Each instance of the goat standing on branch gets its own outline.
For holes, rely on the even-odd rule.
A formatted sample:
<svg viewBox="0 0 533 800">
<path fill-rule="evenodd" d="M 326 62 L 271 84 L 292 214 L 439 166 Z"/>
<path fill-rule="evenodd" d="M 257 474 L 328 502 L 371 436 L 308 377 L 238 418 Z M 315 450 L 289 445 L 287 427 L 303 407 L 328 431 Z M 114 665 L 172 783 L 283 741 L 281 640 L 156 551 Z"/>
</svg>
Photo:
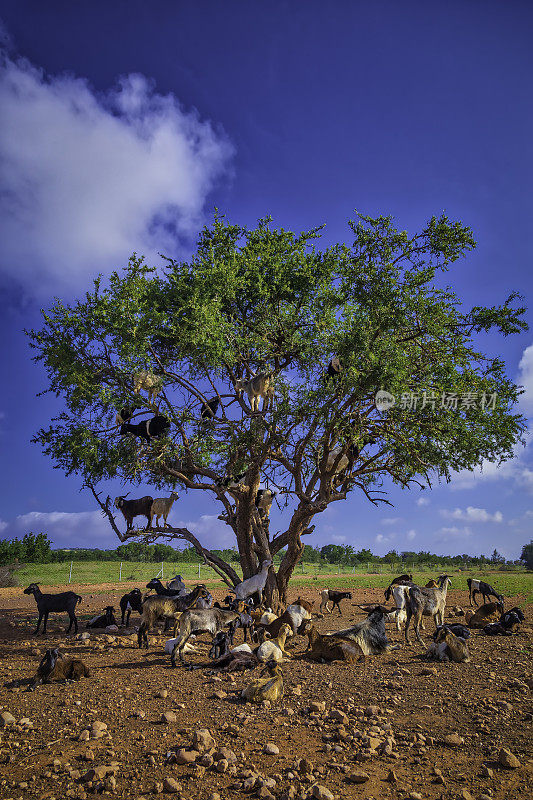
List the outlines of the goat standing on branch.
<svg viewBox="0 0 533 800">
<path fill-rule="evenodd" d="M 395 228 L 392 218 L 360 216 L 348 223 L 349 244 L 320 245 L 320 228 L 298 233 L 275 227 L 267 217 L 252 230 L 217 217 L 201 231 L 194 253 L 188 261 L 166 259 L 165 271 L 154 271 L 135 255 L 123 272 L 101 280 L 78 302 L 58 303 L 45 313 L 41 330 L 29 332 L 36 359 L 43 362 L 49 390 L 64 400 L 63 412 L 34 438 L 59 468 L 82 476 L 121 542 L 135 536 L 132 525 L 120 532 L 109 506 L 98 499 L 98 483 L 116 480 L 150 486 L 152 495 L 176 489 L 210 498 L 235 538 L 243 581 L 256 575 L 265 561 L 273 561 L 263 589 L 269 606 L 287 602 L 290 581 L 318 515 L 353 494 L 375 504 L 386 503 L 389 486 L 428 487 L 460 470 L 512 458 L 527 423 L 515 410 L 520 390 L 507 376 L 501 359 L 478 351 L 479 333 L 518 334 L 526 328 L 518 296 L 512 295 L 498 306 L 466 308 L 451 290 L 443 287 L 441 275 L 475 246 L 471 229 L 442 215 L 411 234 Z M 399 399 L 410 385 L 430 397 L 443 385 L 450 396 L 463 393 L 466 373 L 472 395 L 485 401 L 457 407 L 443 404 L 440 396 L 411 412 L 398 403 L 385 410 L 375 396 L 380 387 Z M 220 551 L 209 550 L 189 527 L 166 527 L 152 538 L 189 543 L 231 588 L 242 580 Z M 284 495 L 279 531 L 271 532 L 267 507 L 254 503 L 261 485 Z M 122 422 L 124 436 L 111 435 L 118 409 L 142 406 L 145 395 L 156 416 L 142 423 Z M 243 473 L 242 484 L 222 486 L 226 479 Z M 159 417 L 171 424 L 157 433 L 153 426 Z M 150 445 L 139 447 L 133 436 L 141 437 Z M 102 420 L 102 430 L 95 430 L 94 420 Z"/>
</svg>

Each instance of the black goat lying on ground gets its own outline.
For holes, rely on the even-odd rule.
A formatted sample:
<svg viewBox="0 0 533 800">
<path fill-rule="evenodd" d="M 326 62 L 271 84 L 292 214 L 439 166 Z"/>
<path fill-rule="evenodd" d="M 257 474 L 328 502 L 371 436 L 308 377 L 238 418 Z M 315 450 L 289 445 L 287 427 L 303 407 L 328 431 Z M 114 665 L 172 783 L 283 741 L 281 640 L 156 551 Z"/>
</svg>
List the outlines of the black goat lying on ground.
<svg viewBox="0 0 533 800">
<path fill-rule="evenodd" d="M 499 622 L 486 624 L 483 628 L 483 632 L 487 635 L 493 636 L 498 635 L 511 636 L 513 627 L 520 625 L 525 619 L 524 615 L 519 607 L 515 607 L 501 615 Z"/>
<path fill-rule="evenodd" d="M 352 599 L 352 593 L 347 591 L 340 591 L 329 589 L 325 589 L 320 592 L 321 597 L 320 612 L 321 614 L 324 610 L 331 614 L 334 611 L 335 605 L 338 609 L 339 614 L 341 616 L 340 601 L 344 599 Z M 328 601 L 333 603 L 331 610 L 328 607 Z"/>
<path fill-rule="evenodd" d="M 80 680 L 81 677 L 89 677 L 90 673 L 88 669 L 80 659 L 63 657 L 58 648 L 54 648 L 47 650 L 38 667 L 36 674 L 29 684 L 29 691 L 33 690 L 37 685 L 54 681 L 60 681 L 67 682 L 73 680 Z"/>
<path fill-rule="evenodd" d="M 454 635 L 461 638 L 465 640 L 471 637 L 471 632 L 469 628 L 462 624 L 458 623 L 454 623 L 450 624 L 438 626 L 435 631 L 433 635 L 434 642 L 438 639 L 439 632 L 443 627 L 447 627 Z"/>
<path fill-rule="evenodd" d="M 121 616 L 121 625 L 129 626 L 129 621 L 132 611 L 136 611 L 140 614 L 142 614 L 142 594 L 140 588 L 136 588 L 123 596 L 120 601 Z"/>
<path fill-rule="evenodd" d="M 74 624 L 76 634 L 78 631 L 78 624 L 75 612 L 76 605 L 82 601 L 82 597 L 71 591 L 55 594 L 43 594 L 40 590 L 38 584 L 32 583 L 24 590 L 24 594 L 33 594 L 37 605 L 39 617 L 35 634 L 39 633 L 41 621 L 44 617 L 43 633 L 46 633 L 46 629 L 49 613 L 58 613 L 66 611 L 69 617 L 70 623 L 66 632 L 69 633 L 73 624 Z"/>
<path fill-rule="evenodd" d="M 116 620 L 114 616 L 114 606 L 107 606 L 103 614 L 95 617 L 86 623 L 86 628 L 103 628 L 107 627 L 111 625 L 117 625 Z"/>
</svg>

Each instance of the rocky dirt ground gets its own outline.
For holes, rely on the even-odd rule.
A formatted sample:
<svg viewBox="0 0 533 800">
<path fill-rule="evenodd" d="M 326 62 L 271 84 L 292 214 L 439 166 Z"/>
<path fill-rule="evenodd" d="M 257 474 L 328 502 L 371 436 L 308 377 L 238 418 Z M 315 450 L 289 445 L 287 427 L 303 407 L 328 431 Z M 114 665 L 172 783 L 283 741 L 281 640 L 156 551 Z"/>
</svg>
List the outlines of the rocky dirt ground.
<svg viewBox="0 0 533 800">
<path fill-rule="evenodd" d="M 533 798 L 533 760 L 531 751 L 533 606 L 525 606 L 523 597 L 508 598 L 511 605 L 521 605 L 528 619 L 516 636 L 492 639 L 473 632 L 470 664 L 427 664 L 418 644 L 352 665 L 311 663 L 304 658 L 305 639 L 288 640 L 294 658 L 284 663 L 285 697 L 276 707 L 255 707 L 239 702 L 240 689 L 258 672 L 224 676 L 211 675 L 207 664 L 208 636 L 198 638 L 199 652 L 191 658 L 198 670 L 172 669 L 161 648 L 166 637 L 151 637 L 149 651 L 137 649 L 135 637 L 122 629 L 117 637 L 92 633 L 86 642 L 65 636 L 63 615 L 52 615 L 47 636 L 33 636 L 36 619 L 34 599 L 15 589 L 0 589 L 0 649 L 2 677 L 0 693 L 0 793 L 2 800 L 25 798 L 85 798 L 99 793 L 119 798 L 152 798 L 155 794 L 193 800 L 253 797 L 289 799 L 378 798 L 507 800 Z M 64 654 L 82 657 L 91 670 L 91 677 L 70 685 L 48 684 L 31 693 L 10 684 L 31 677 L 46 648 L 60 645 Z M 108 602 L 118 608 L 118 598 L 130 586 L 69 587 L 83 595 L 79 618 L 99 613 Z M 343 601 L 343 612 L 317 621 L 321 632 L 345 626 L 364 615 L 352 603 L 382 600 L 381 589 L 354 592 L 353 601 Z M 467 592 L 457 591 L 448 594 L 448 607 L 467 604 Z M 505 767 L 497 758 L 504 747 L 514 755 Z M 318 592 L 306 588 L 301 595 L 318 603 Z M 400 635 L 390 626 L 390 639 L 401 642 Z M 133 614 L 131 634 L 139 618 Z"/>
</svg>

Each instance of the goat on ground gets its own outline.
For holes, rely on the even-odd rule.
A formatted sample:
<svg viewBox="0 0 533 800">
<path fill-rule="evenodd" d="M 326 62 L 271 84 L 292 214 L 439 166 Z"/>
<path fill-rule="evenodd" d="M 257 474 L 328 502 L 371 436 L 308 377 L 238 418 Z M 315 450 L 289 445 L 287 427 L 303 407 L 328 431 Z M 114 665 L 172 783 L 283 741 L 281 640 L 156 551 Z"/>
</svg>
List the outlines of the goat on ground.
<svg viewBox="0 0 533 800">
<path fill-rule="evenodd" d="M 483 603 L 486 604 L 491 596 L 497 599 L 495 600 L 503 605 L 504 599 L 503 595 L 497 593 L 491 585 L 483 581 L 469 578 L 468 577 L 467 582 L 469 593 L 470 606 L 478 605 L 475 599 L 476 594 L 481 594 L 483 599 Z"/>
<path fill-rule="evenodd" d="M 437 637 L 439 633 L 443 627 L 447 627 L 454 635 L 461 638 L 465 640 L 471 637 L 471 632 L 468 627 L 460 623 L 447 623 L 446 626 L 438 626 L 433 635 L 434 641 L 437 641 Z"/>
<path fill-rule="evenodd" d="M 466 641 L 461 637 L 454 634 L 447 625 L 441 625 L 437 631 L 434 642 L 430 644 L 427 650 L 427 657 L 439 661 L 452 661 L 458 663 L 468 663 L 471 659 Z"/>
<path fill-rule="evenodd" d="M 163 384 L 162 377 L 146 370 L 138 371 L 134 376 L 134 393 L 138 395 L 140 394 L 140 390 L 143 389 L 148 392 L 148 398 L 150 405 L 154 402 L 161 391 Z"/>
<path fill-rule="evenodd" d="M 167 583 L 166 588 L 182 594 L 186 593 L 186 587 L 180 574 L 178 574 Z"/>
<path fill-rule="evenodd" d="M 136 611 L 140 614 L 142 614 L 142 594 L 140 588 L 136 588 L 121 597 L 120 601 L 121 617 L 121 625 L 129 626 L 129 621 L 132 611 Z"/>
<path fill-rule="evenodd" d="M 355 643 L 359 647 L 361 652 L 364 656 L 381 654 L 393 649 L 397 649 L 398 645 L 391 645 L 388 640 L 385 627 L 385 616 L 390 610 L 379 605 L 375 610 L 370 613 L 364 620 L 349 628 L 339 631 L 332 631 L 329 635 Z"/>
<path fill-rule="evenodd" d="M 147 526 L 145 530 L 150 530 L 151 514 L 151 508 L 153 501 L 152 496 L 145 496 L 139 499 L 126 500 L 127 495 L 117 497 L 114 502 L 115 507 L 120 510 L 123 515 L 127 525 L 127 531 L 133 530 L 133 519 L 138 516 L 145 516 L 147 520 Z"/>
<path fill-rule="evenodd" d="M 284 656 L 291 659 L 291 655 L 285 649 L 286 639 L 293 635 L 290 624 L 283 624 L 280 629 L 276 638 L 264 641 L 257 649 L 255 653 L 259 661 L 264 662 L 272 660 L 281 661 Z"/>
<path fill-rule="evenodd" d="M 262 372 L 248 380 L 237 380 L 235 383 L 235 388 L 238 393 L 243 392 L 247 394 L 252 412 L 259 412 L 259 402 L 262 397 L 263 401 L 263 412 L 267 408 L 269 400 L 273 399 L 272 375 L 267 373 Z"/>
<path fill-rule="evenodd" d="M 240 645 L 221 656 L 213 662 L 212 666 L 217 668 L 225 672 L 243 671 L 249 669 L 253 669 L 258 663 L 256 656 L 251 651 L 248 645 Z M 244 650 L 245 646 L 248 649 Z"/>
<path fill-rule="evenodd" d="M 241 698 L 248 702 L 261 703 L 268 699 L 271 702 L 275 702 L 283 697 L 284 690 L 283 681 L 283 676 L 279 664 L 274 661 L 268 661 L 260 675 L 269 672 L 269 678 L 259 678 L 253 681 L 241 691 Z"/>
<path fill-rule="evenodd" d="M 40 684 L 55 681 L 61 681 L 66 682 L 72 680 L 80 680 L 81 677 L 89 677 L 90 673 L 88 669 L 80 659 L 74 658 L 64 658 L 57 647 L 47 650 L 38 667 L 36 674 L 32 679 L 27 690 L 31 691 Z"/>
<path fill-rule="evenodd" d="M 55 594 L 43 594 L 36 583 L 32 583 L 24 590 L 24 594 L 33 594 L 36 602 L 39 616 L 35 634 L 39 633 L 41 621 L 44 617 L 43 634 L 45 634 L 49 613 L 56 613 L 67 612 L 70 622 L 66 632 L 69 633 L 74 623 L 75 633 L 78 633 L 78 623 L 75 612 L 76 605 L 82 601 L 82 597 L 71 591 Z"/>
<path fill-rule="evenodd" d="M 114 606 L 107 606 L 103 614 L 93 617 L 86 625 L 87 628 L 103 628 L 107 627 L 111 625 L 117 625 L 116 620 L 114 614 Z"/>
<path fill-rule="evenodd" d="M 292 630 L 293 636 L 300 635 L 305 635 L 305 623 L 311 619 L 311 611 L 313 606 L 313 602 L 306 601 L 299 597 L 295 603 L 289 605 L 283 613 L 272 622 L 267 625 L 257 625 L 257 631 L 265 638 L 267 635 L 273 638 L 277 636 L 283 624 L 289 624 Z"/>
<path fill-rule="evenodd" d="M 319 610 L 321 614 L 324 610 L 331 614 L 334 610 L 336 605 L 341 616 L 340 601 L 343 599 L 352 599 L 352 593 L 347 591 L 340 591 L 329 589 L 325 589 L 320 592 L 321 602 Z M 328 607 L 328 601 L 333 603 L 331 610 Z"/>
<path fill-rule="evenodd" d="M 269 559 L 262 561 L 260 572 L 236 585 L 232 590 L 235 594 L 236 599 L 246 599 L 257 593 L 261 597 L 264 588 L 266 584 L 269 569 L 273 562 Z"/>
<path fill-rule="evenodd" d="M 164 522 L 164 527 L 170 527 L 168 524 L 167 519 L 174 503 L 179 497 L 178 493 L 173 491 L 169 498 L 157 498 L 153 500 L 150 511 L 150 518 L 149 527 L 152 527 L 152 520 L 155 516 L 155 526 L 159 528 L 159 521 L 161 516 L 163 516 Z"/>
<path fill-rule="evenodd" d="M 138 643 L 139 647 L 148 647 L 148 640 L 147 633 L 157 620 L 163 617 L 168 617 L 176 619 L 182 612 L 186 612 L 196 602 L 198 598 L 206 589 L 200 585 L 193 589 L 191 593 L 183 597 L 173 596 L 158 595 L 146 597 L 143 603 L 142 617 L 141 624 L 138 631 Z M 177 622 L 174 629 L 174 636 L 176 636 Z"/>
<path fill-rule="evenodd" d="M 168 418 L 163 415 L 158 415 L 138 423 L 123 423 L 120 428 L 119 434 L 122 435 L 132 434 L 143 439 L 150 445 L 152 438 L 157 438 L 163 434 L 170 426 Z"/>
<path fill-rule="evenodd" d="M 425 646 L 420 636 L 419 628 L 423 616 L 431 616 L 435 623 L 435 627 L 444 624 L 444 615 L 448 588 L 451 583 L 450 578 L 446 575 L 441 575 L 438 579 L 438 587 L 432 588 L 415 586 L 409 587 L 409 596 L 406 608 L 407 615 L 405 626 L 405 639 L 407 644 L 409 644 L 409 626 L 412 618 L 414 618 L 414 625 L 415 635 L 420 644 Z"/>
<path fill-rule="evenodd" d="M 488 635 L 503 635 L 510 636 L 514 627 L 520 625 L 525 619 L 524 615 L 520 608 L 514 606 L 513 608 L 504 613 L 501 614 L 499 622 L 491 623 L 488 624 L 483 627 L 483 632 Z"/>
<path fill-rule="evenodd" d="M 478 607 L 475 613 L 466 612 L 465 619 L 469 628 L 476 629 L 480 629 L 492 621 L 499 622 L 500 618 L 504 611 L 503 604 L 499 602 L 491 602 Z"/>
<path fill-rule="evenodd" d="M 310 625 L 305 629 L 309 640 L 308 644 L 307 655 L 313 660 L 324 662 L 330 661 L 343 660 L 349 663 L 353 663 L 361 657 L 361 650 L 356 644 L 345 640 L 334 635 L 320 635 L 314 625 Z"/>
<path fill-rule="evenodd" d="M 413 585 L 413 578 L 412 574 L 403 574 L 393 579 L 387 588 L 384 593 L 385 599 L 387 602 L 391 599 L 392 590 L 395 585 Z"/>
<path fill-rule="evenodd" d="M 190 609 L 183 612 L 179 620 L 179 636 L 171 656 L 171 663 L 174 668 L 176 665 L 176 659 L 178 655 L 180 660 L 184 664 L 183 656 L 184 648 L 191 635 L 205 632 L 210 633 L 214 636 L 226 627 L 230 623 L 237 618 L 238 614 L 235 612 L 214 608 L 210 609 Z"/>
</svg>

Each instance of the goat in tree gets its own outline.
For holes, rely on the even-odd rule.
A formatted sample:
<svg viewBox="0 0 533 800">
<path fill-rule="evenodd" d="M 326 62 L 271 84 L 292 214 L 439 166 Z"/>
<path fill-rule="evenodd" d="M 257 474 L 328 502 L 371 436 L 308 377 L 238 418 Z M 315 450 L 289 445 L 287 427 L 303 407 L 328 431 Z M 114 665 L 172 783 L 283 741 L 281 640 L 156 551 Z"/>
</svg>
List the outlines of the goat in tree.
<svg viewBox="0 0 533 800">
<path fill-rule="evenodd" d="M 359 217 L 350 224 L 351 245 L 318 247 L 319 230 L 296 234 L 262 220 L 253 231 L 218 218 L 201 232 L 195 253 L 188 262 L 169 259 L 164 274 L 154 274 L 135 256 L 125 271 L 100 284 L 79 302 L 57 304 L 45 314 L 41 330 L 29 332 L 36 356 L 46 367 L 47 389 L 65 400 L 62 415 L 34 437 L 57 466 L 80 477 L 98 499 L 98 483 L 118 479 L 151 487 L 152 496 L 173 491 L 204 492 L 219 504 L 236 541 L 244 581 L 257 574 L 264 560 L 275 560 L 264 586 L 268 604 L 287 601 L 289 583 L 317 514 L 356 493 L 375 504 L 385 502 L 389 481 L 405 487 L 428 486 L 458 470 L 510 458 L 527 424 L 514 410 L 519 390 L 507 377 L 500 361 L 480 352 L 474 341 L 479 331 L 521 332 L 523 311 L 513 297 L 491 308 L 467 308 L 440 283 L 440 274 L 475 245 L 470 229 L 445 217 L 434 218 L 412 236 L 396 228 L 389 217 Z M 407 386 L 418 385 L 421 393 L 441 384 L 445 372 L 447 393 L 462 393 L 467 372 L 472 393 L 498 396 L 497 406 L 477 415 L 464 408 L 443 418 L 439 403 L 426 403 L 412 415 L 398 403 L 386 411 L 376 405 L 376 391 L 382 387 L 398 398 Z M 140 448 L 110 432 L 119 408 L 133 404 L 135 394 L 160 400 L 171 427 Z M 185 541 L 234 588 L 242 579 L 229 562 L 205 546 L 192 529 L 176 526 L 152 535 L 170 542 Z M 273 531 L 254 503 L 260 486 L 281 487 L 286 501 L 279 532 Z M 218 396 L 225 409 L 210 425 L 202 417 L 201 406 Z M 217 482 L 244 471 L 243 483 L 234 489 L 238 503 Z M 100 497 L 101 507 L 121 542 L 136 534 L 119 530 L 109 505 Z M 339 358 L 341 375 L 327 376 L 328 364 Z M 148 375 L 131 380 L 139 364 Z M 341 442 L 341 448 L 332 463 L 329 456 Z M 95 430 L 94 420 L 103 420 L 102 430 Z"/>
</svg>

